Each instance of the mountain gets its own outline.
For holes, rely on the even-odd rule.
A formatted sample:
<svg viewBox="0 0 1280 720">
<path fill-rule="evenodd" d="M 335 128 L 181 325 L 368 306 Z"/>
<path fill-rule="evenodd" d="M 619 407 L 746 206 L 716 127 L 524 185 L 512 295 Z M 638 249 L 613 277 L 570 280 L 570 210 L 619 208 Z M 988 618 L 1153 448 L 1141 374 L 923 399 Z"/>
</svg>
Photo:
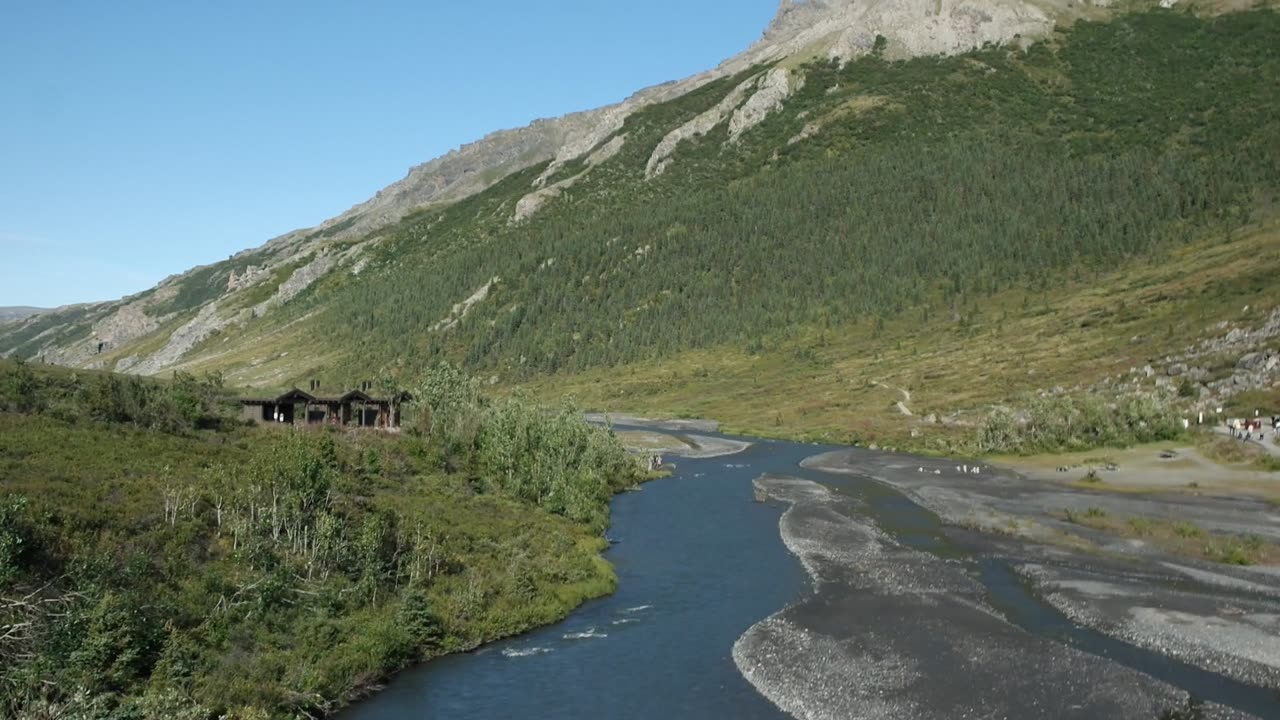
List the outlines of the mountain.
<svg viewBox="0 0 1280 720">
<path fill-rule="evenodd" d="M 0 353 L 40 359 L 69 366 L 104 367 L 144 374 L 160 373 L 179 365 L 193 347 L 215 333 L 241 326 L 286 304 L 321 277 L 341 267 L 360 273 L 379 234 L 414 210 L 449 205 L 484 190 L 513 173 L 538 165 L 545 165 L 515 213 L 524 219 L 579 178 L 575 175 L 554 183 L 547 182 L 561 170 L 586 159 L 590 166 L 605 161 L 627 141 L 621 129 L 638 110 L 675 100 L 711 83 L 771 63 L 827 57 L 846 59 L 870 52 L 877 34 L 883 34 L 897 56 L 945 52 L 1049 32 L 1056 12 L 1066 13 L 1069 2 L 1034 5 L 1020 0 L 985 0 L 981 2 L 868 2 L 864 0 L 783 0 L 776 17 L 758 43 L 704 74 L 640 91 L 620 104 L 536 122 L 525 128 L 501 131 L 410 170 L 407 176 L 352 209 L 313 228 L 292 232 L 216 264 L 168 278 L 155 288 L 119 301 L 74 308 L 50 314 L 0 337 Z M 791 88 L 774 75 L 739 112 L 738 126 L 744 129 L 774 109 Z M 103 357 L 102 352 L 136 347 L 141 351 Z"/>
<path fill-rule="evenodd" d="M 0 307 L 0 324 L 4 324 L 19 321 L 45 311 L 45 309 L 32 307 L 21 306 L 17 307 Z"/>
<path fill-rule="evenodd" d="M 1089 291 L 1089 282 L 1117 283 L 1198 243 L 1251 241 L 1259 252 L 1250 271 L 1271 267 L 1270 222 L 1280 181 L 1280 24 L 1274 9 L 1124 7 L 1015 1 L 929 2 L 786 1 L 759 41 L 711 71 L 637 93 L 622 103 L 495 134 L 413 169 L 406 178 L 336 218 L 167 280 L 129 299 L 46 313 L 0 330 L 0 354 L 143 374 L 220 369 L 235 384 L 279 387 L 318 377 L 339 385 L 375 374 L 406 375 L 440 358 L 456 360 L 500 382 L 570 385 L 595 373 L 633 373 L 676 362 L 674 373 L 692 372 L 690 357 L 776 361 L 801 373 L 844 337 L 878 340 L 902 323 L 972 337 L 1041 312 L 1043 298 Z M 1111 363 L 1170 353 L 1228 319 L 1217 304 L 1161 337 L 1134 343 Z M 1253 307 L 1277 301 L 1246 283 L 1226 294 Z M 806 391 L 832 402 L 838 391 L 825 387 Z"/>
<path fill-rule="evenodd" d="M 677 98 L 716 79 L 733 75 L 751 67 L 792 58 L 806 59 L 814 57 L 852 58 L 870 51 L 879 32 L 900 56 L 958 52 L 990 42 L 1001 43 L 1018 36 L 1033 37 L 1051 31 L 1056 14 L 1066 13 L 1071 3 L 1053 0 L 1042 6 L 1018 0 L 880 2 L 876 0 L 782 0 L 777 14 L 761 39 L 745 52 L 722 63 L 718 68 L 686 79 L 643 90 L 619 104 L 534 123 L 523 129 L 501 131 L 412 169 L 406 178 L 382 190 L 373 198 L 322 224 L 320 229 L 332 229 L 335 236 L 350 237 L 376 230 L 419 208 L 456 201 L 484 189 L 509 173 L 551 160 L 540 180 L 572 161 L 581 159 L 616 134 L 636 110 Z"/>
</svg>

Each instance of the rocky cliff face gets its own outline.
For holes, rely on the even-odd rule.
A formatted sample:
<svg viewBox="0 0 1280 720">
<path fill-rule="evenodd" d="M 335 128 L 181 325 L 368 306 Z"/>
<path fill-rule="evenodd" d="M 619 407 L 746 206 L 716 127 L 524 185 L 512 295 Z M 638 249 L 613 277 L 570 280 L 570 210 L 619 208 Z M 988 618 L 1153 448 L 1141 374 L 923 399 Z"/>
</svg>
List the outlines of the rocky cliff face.
<svg viewBox="0 0 1280 720">
<path fill-rule="evenodd" d="M 804 53 L 841 58 L 852 57 L 872 50 L 877 36 L 884 36 L 890 56 L 908 56 L 957 53 L 990 42 L 999 43 L 1045 33 L 1051 29 L 1056 15 L 1071 7 L 1064 1 L 1031 3 L 1024 0 L 858 0 L 782 0 L 777 16 L 759 43 L 747 53 L 759 61 Z"/>
</svg>

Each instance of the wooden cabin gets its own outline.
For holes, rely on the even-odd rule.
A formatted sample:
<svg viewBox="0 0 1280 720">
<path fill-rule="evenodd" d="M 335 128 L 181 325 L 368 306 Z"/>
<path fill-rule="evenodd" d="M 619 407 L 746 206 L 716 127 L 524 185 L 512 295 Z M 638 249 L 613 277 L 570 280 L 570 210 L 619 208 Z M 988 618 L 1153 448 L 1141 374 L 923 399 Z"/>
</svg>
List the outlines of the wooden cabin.
<svg viewBox="0 0 1280 720">
<path fill-rule="evenodd" d="M 402 405 L 410 400 L 408 393 L 401 393 L 391 398 L 377 398 L 358 390 L 334 397 L 318 396 L 295 388 L 276 398 L 241 398 L 242 419 L 263 425 L 283 424 L 287 425 L 332 426 L 380 429 L 395 429 L 400 427 Z"/>
</svg>

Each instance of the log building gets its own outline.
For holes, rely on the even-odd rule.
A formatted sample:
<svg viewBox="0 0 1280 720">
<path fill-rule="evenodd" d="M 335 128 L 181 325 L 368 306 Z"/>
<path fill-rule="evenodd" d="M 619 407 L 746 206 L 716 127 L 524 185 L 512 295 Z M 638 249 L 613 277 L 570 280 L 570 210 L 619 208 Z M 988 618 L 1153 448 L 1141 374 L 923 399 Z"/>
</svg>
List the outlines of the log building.
<svg viewBox="0 0 1280 720">
<path fill-rule="evenodd" d="M 410 399 L 406 392 L 391 398 L 377 398 L 358 390 L 334 397 L 317 396 L 296 388 L 274 398 L 241 398 L 242 419 L 264 425 L 281 424 L 292 425 L 353 427 L 381 429 L 395 429 L 400 427 L 402 405 Z"/>
</svg>

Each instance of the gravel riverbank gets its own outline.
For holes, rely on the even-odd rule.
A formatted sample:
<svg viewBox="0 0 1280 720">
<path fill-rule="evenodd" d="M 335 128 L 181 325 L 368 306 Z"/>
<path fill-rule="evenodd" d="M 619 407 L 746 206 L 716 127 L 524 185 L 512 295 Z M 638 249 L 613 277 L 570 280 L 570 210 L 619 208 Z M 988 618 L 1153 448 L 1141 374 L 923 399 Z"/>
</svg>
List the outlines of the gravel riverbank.
<svg viewBox="0 0 1280 720">
<path fill-rule="evenodd" d="M 836 718 L 1124 718 L 1157 718 L 1188 705 L 1186 692 L 1102 658 L 1022 631 L 985 603 L 985 588 L 961 564 L 902 546 L 873 524 L 855 501 L 808 480 L 766 476 L 755 483 L 759 491 L 790 506 L 779 523 L 783 539 L 814 580 L 815 594 L 752 627 L 736 642 L 732 656 L 742 672 L 761 693 L 800 720 Z M 1204 717 L 1233 718 L 1249 716 L 1216 707 L 1206 707 Z"/>
<path fill-rule="evenodd" d="M 1075 622 L 1125 641 L 1257 687 L 1280 690 L 1280 578 L 1268 567 L 1243 567 L 1173 556 L 1142 538 L 1119 538 L 1060 519 L 1065 510 L 1190 523 L 1215 533 L 1270 538 L 1280 537 L 1280 521 L 1273 506 L 1250 498 L 1151 493 L 1131 494 L 1089 490 L 1031 480 L 1015 472 L 983 466 L 974 467 L 945 460 L 924 459 L 853 449 L 820 455 L 805 462 L 805 467 L 875 479 L 899 490 L 946 522 L 954 539 L 978 557 L 996 558 L 1014 568 L 1044 599 Z"/>
</svg>

